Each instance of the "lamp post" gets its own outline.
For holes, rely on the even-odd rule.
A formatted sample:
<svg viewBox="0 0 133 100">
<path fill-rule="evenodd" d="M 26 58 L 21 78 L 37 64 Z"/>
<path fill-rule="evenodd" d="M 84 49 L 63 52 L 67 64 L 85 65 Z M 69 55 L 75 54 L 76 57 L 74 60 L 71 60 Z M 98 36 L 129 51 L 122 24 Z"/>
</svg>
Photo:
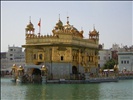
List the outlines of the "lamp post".
<svg viewBox="0 0 133 100">
<path fill-rule="evenodd" d="M 17 68 L 18 72 L 18 77 L 17 82 L 22 82 L 24 80 L 22 78 L 24 74 L 24 68 L 20 65 L 18 69 Z"/>
<path fill-rule="evenodd" d="M 12 75 L 13 81 L 16 81 L 17 75 L 16 76 L 17 72 L 16 74 L 17 68 L 16 64 L 13 64 L 12 69 Z"/>
<path fill-rule="evenodd" d="M 42 79 L 42 83 L 46 83 L 47 79 L 46 76 L 47 78 L 47 69 L 45 65 L 44 64 L 41 68 L 41 73 Z"/>
</svg>

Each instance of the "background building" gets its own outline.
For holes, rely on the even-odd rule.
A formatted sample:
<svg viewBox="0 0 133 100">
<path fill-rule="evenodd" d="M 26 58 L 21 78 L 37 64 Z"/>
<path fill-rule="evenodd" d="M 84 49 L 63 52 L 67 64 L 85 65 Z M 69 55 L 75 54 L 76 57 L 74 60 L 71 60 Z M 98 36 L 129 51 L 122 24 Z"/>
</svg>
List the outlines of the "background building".
<svg viewBox="0 0 133 100">
<path fill-rule="evenodd" d="M 106 50 L 102 48 L 99 50 L 99 66 L 102 67 L 106 62 L 107 61 L 110 59 L 113 59 L 117 61 L 118 63 L 119 69 L 121 72 L 124 68 L 125 69 L 128 71 L 132 71 L 133 67 L 132 69 L 133 65 L 133 46 L 129 46 L 129 48 L 126 44 L 125 46 L 121 45 L 121 47 L 117 44 L 113 44 L 111 49 L 106 49 Z"/>
<path fill-rule="evenodd" d="M 119 71 L 125 70 L 123 69 L 126 69 L 126 71 L 133 71 L 133 52 L 119 52 L 118 55 Z"/>
<path fill-rule="evenodd" d="M 6 56 L 7 54 L 7 52 L 2 52 L 0 53 L 1 57 L 0 55 L 1 65 L 1 69 L 3 69 L 7 67 L 8 63 L 7 64 L 8 61 Z"/>
<path fill-rule="evenodd" d="M 2 52 L 1 55 L 1 68 L 8 69 L 12 70 L 11 69 L 11 68 L 14 63 L 18 66 L 23 65 L 21 66 L 25 66 L 25 54 L 23 50 L 22 52 L 22 47 L 8 46 L 8 52 Z"/>
<path fill-rule="evenodd" d="M 101 49 L 103 50 L 99 50 L 98 60 L 99 58 L 98 63 L 99 67 L 103 67 L 106 62 L 112 58 L 111 51 L 108 49 Z"/>
</svg>

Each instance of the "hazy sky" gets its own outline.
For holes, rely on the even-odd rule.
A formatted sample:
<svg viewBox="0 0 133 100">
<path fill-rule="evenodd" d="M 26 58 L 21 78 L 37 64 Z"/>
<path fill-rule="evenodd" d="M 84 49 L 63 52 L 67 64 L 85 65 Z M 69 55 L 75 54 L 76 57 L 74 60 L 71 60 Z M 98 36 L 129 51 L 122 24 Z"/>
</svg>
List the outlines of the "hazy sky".
<svg viewBox="0 0 133 100">
<path fill-rule="evenodd" d="M 1 4 L 1 51 L 7 51 L 8 49 L 8 45 L 13 46 L 13 45 L 21 47 L 20 46 L 24 44 L 25 44 L 25 30 L 26 26 L 29 22 L 29 16 L 31 16 L 31 20 L 34 25 L 36 34 L 37 34 L 39 29 L 38 24 L 40 17 L 42 22 L 41 25 L 41 34 L 52 34 L 52 30 L 54 27 L 59 18 L 59 14 L 60 14 L 60 18 L 65 26 L 67 20 L 67 16 L 69 16 L 69 20 L 70 24 L 77 28 L 80 32 L 82 26 L 83 27 L 84 33 L 84 38 L 88 38 L 89 31 L 93 29 L 93 25 L 95 25 L 96 30 L 100 32 L 100 38 L 99 42 L 100 44 L 104 43 L 104 49 L 108 49 L 112 47 L 112 44 L 116 43 L 120 45 L 121 47 L 121 44 L 131 46 L 133 43 L 133 36 L 132 27 L 133 19 L 132 21 L 133 15 L 133 8 L 132 6 L 133 2 L 131 1 L 107 1 L 109 2 L 101 1 L 97 1 L 91 2 L 93 1 L 60 1 L 29 1 L 2 1 Z"/>
</svg>

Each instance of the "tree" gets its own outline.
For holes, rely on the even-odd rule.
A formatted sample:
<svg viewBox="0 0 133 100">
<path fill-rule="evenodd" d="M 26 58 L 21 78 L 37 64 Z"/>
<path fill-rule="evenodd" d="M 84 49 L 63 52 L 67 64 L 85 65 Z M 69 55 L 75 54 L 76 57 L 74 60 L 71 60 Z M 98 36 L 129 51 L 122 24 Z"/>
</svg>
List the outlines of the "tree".
<svg viewBox="0 0 133 100">
<path fill-rule="evenodd" d="M 113 69 L 115 64 L 119 64 L 118 63 L 116 60 L 112 59 L 109 60 L 104 64 L 103 69 Z"/>
</svg>

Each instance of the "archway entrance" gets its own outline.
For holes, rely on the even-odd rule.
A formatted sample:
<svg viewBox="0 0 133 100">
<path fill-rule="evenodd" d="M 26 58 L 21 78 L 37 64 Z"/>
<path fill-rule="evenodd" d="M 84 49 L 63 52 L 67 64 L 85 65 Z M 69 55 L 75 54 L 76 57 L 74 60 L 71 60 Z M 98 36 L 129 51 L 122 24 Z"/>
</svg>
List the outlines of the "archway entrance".
<svg viewBox="0 0 133 100">
<path fill-rule="evenodd" d="M 72 66 L 72 77 L 71 75 L 72 79 L 77 80 L 78 78 L 78 70 L 76 66 Z"/>
<path fill-rule="evenodd" d="M 78 74 L 78 71 L 76 66 L 72 66 L 72 74 Z"/>
<path fill-rule="evenodd" d="M 32 74 L 33 78 L 33 82 L 36 83 L 40 83 L 42 81 L 41 74 L 41 70 L 37 68 L 34 68 Z"/>
<path fill-rule="evenodd" d="M 37 68 L 34 68 L 32 74 L 33 75 L 41 75 L 41 70 Z"/>
</svg>

